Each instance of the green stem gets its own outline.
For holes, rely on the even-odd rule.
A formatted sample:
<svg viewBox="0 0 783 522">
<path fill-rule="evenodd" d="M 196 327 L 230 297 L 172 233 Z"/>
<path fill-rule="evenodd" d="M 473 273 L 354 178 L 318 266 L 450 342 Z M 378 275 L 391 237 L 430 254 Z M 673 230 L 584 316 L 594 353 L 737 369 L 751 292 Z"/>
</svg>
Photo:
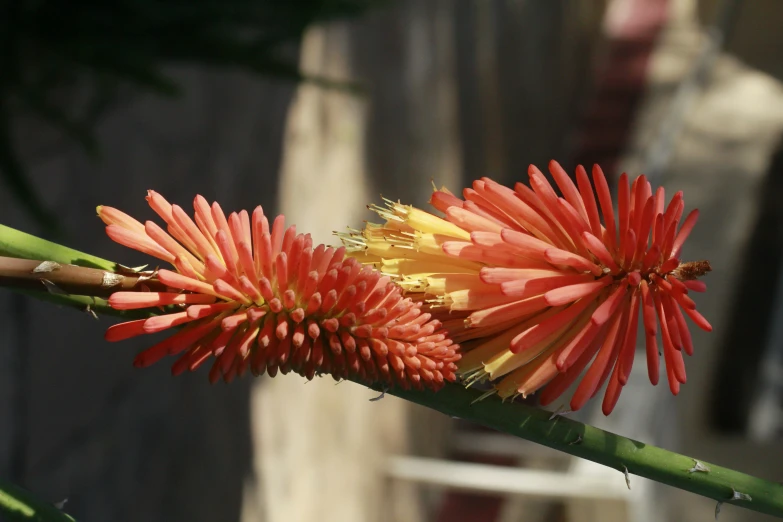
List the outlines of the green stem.
<svg viewBox="0 0 783 522">
<path fill-rule="evenodd" d="M 24 259 L 36 259 L 54 261 L 58 263 L 114 271 L 119 267 L 116 263 L 69 248 L 31 235 L 0 224 L 0 255 Z"/>
<path fill-rule="evenodd" d="M 689 457 L 602 430 L 558 415 L 553 417 L 551 412 L 512 402 L 505 403 L 493 396 L 474 403 L 481 393 L 458 385 L 450 385 L 438 393 L 410 390 L 391 390 L 387 393 L 436 410 L 450 416 L 462 418 L 539 444 L 625 472 L 643 477 L 722 502 L 734 504 L 753 510 L 783 518 L 783 485 Z M 694 471 L 702 468 L 706 471 Z"/>
<path fill-rule="evenodd" d="M 783 485 L 712 464 L 702 462 L 703 470 L 695 459 L 608 432 L 559 416 L 553 416 L 550 412 L 511 402 L 504 403 L 494 397 L 475 402 L 481 393 L 458 385 L 449 385 L 439 392 L 393 390 L 388 393 L 449 415 L 461 418 L 607 466 L 619 471 L 644 477 L 722 502 L 734 504 L 753 510 L 783 518 Z M 22 253 L 25 257 L 77 264 L 72 261 L 87 260 L 101 268 L 115 267 L 114 263 L 91 256 L 15 231 L 10 235 L 6 235 L 7 227 L 0 226 L 0 255 L 12 255 Z M 48 295 L 49 300 L 56 296 L 60 304 L 69 304 L 84 309 L 83 296 Z M 25 242 L 21 247 L 13 243 L 19 239 Z"/>
<path fill-rule="evenodd" d="M 6 520 L 24 522 L 75 522 L 74 518 L 63 512 L 55 506 L 36 498 L 31 492 L 0 479 L 0 514 L 5 515 Z"/>
<path fill-rule="evenodd" d="M 43 291 L 38 291 L 15 288 L 9 288 L 12 290 L 45 301 L 61 306 L 74 308 L 84 313 L 90 314 L 92 312 L 98 314 L 115 316 L 127 320 L 131 320 L 144 318 L 160 314 L 146 310 L 116 310 L 110 307 L 107 300 L 99 297 L 80 295 L 70 295 L 50 293 Z"/>
<path fill-rule="evenodd" d="M 45 261 L 52 261 L 65 265 L 72 265 L 114 272 L 119 271 L 119 264 L 54 243 L 0 224 L 0 256 L 7 256 L 22 259 L 29 259 Z M 74 308 L 87 313 L 92 312 L 120 317 L 129 320 L 151 316 L 150 311 L 138 310 L 122 311 L 111 308 L 106 299 L 92 295 L 71 295 L 17 288 L 10 288 L 15 291 L 62 306 Z M 96 290 L 93 294 L 105 294 Z"/>
</svg>

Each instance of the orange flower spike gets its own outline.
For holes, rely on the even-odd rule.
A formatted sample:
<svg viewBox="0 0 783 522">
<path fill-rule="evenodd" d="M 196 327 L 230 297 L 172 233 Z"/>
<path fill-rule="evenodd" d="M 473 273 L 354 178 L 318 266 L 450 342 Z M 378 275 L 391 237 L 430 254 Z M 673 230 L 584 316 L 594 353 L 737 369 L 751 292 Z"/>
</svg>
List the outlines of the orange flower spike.
<svg viewBox="0 0 783 522">
<path fill-rule="evenodd" d="M 137 355 L 135 366 L 146 367 L 171 354 L 180 356 L 172 368 L 173 375 L 195 370 L 211 358 L 214 362 L 208 376 L 212 382 L 222 378 L 227 382 L 250 371 L 256 375 L 296 372 L 308 378 L 327 373 L 338 379 L 351 378 L 393 386 L 438 389 L 447 381 L 454 381 L 460 353 L 439 320 L 420 312 L 422 303 L 403 297 L 395 284 L 378 272 L 345 255 L 344 247 L 333 249 L 320 245 L 313 250 L 309 235 L 297 234 L 294 225 L 285 229 L 284 218 L 278 215 L 271 227 L 260 206 L 250 215 L 244 211 L 226 217 L 217 202 L 211 205 L 200 195 L 194 199 L 195 220 L 151 190 L 147 199 L 154 210 L 168 223 L 168 233 L 151 221 L 144 225 L 112 207 L 98 207 L 98 214 L 107 225 L 107 233 L 124 245 L 172 262 L 178 271 L 159 269 L 156 277 L 171 290 L 166 292 L 116 292 L 109 297 L 109 306 L 121 310 L 177 306 L 174 312 L 111 326 L 104 337 L 113 342 L 185 325 L 180 331 Z"/>
<path fill-rule="evenodd" d="M 592 186 L 585 170 L 580 164 L 576 169 L 577 182 L 579 187 L 579 191 L 587 212 L 592 233 L 594 237 L 601 237 L 601 224 L 596 201 Z"/>
<path fill-rule="evenodd" d="M 382 269 L 427 308 L 468 351 L 459 371 L 467 384 L 492 379 L 501 398 L 530 394 L 542 387 L 541 402 L 548 405 L 588 370 L 570 405 L 577 410 L 609 381 L 602 408 L 609 415 L 631 375 L 638 327 L 644 329 L 649 380 L 658 383 L 661 345 L 667 378 L 674 394 L 686 380 L 682 352 L 693 354 L 694 346 L 685 317 L 707 332 L 712 329 L 689 294 L 707 289 L 698 278 L 711 270 L 708 262 L 682 263 L 679 256 L 699 214 L 695 210 L 682 219 L 685 208 L 682 192 L 677 192 L 666 206 L 664 189 L 654 190 L 643 175 L 632 181 L 624 173 L 619 180 L 617 213 L 603 172 L 597 165 L 592 168 L 592 180 L 581 166 L 576 169 L 575 183 L 555 161 L 548 164 L 554 185 L 532 164 L 528 170 L 530 187 L 517 182 L 513 191 L 485 177 L 463 191 L 464 201 L 447 191 L 435 190 L 430 201 L 445 219 L 390 200 L 385 208 L 373 207 L 387 222 L 380 225 L 368 224 L 365 230 L 341 235 L 354 258 Z"/>
<path fill-rule="evenodd" d="M 145 229 L 144 225 L 127 214 L 112 207 L 98 206 L 96 209 L 98 215 L 106 225 L 116 225 L 136 233 L 141 234 L 145 234 Z"/>
</svg>

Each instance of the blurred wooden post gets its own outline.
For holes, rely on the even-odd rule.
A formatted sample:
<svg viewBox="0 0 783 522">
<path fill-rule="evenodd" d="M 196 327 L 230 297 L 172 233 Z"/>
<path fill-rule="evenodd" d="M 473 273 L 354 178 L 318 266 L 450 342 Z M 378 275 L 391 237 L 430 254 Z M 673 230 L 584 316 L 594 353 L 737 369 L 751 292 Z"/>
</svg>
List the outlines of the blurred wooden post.
<svg viewBox="0 0 783 522">
<path fill-rule="evenodd" d="M 313 28 L 306 34 L 301 53 L 301 67 L 307 73 L 366 82 L 367 91 L 359 95 L 306 85 L 300 87 L 288 118 L 281 178 L 280 205 L 289 222 L 313 234 L 315 242 L 337 243 L 331 232 L 373 217 L 364 209 L 368 203 L 379 200 L 379 191 L 388 197 L 422 205 L 428 199 L 431 178 L 456 188 L 460 185 L 453 58 L 450 2 L 407 3 L 402 8 L 380 12 L 362 21 Z M 415 486 L 388 482 L 382 469 L 388 454 L 410 452 L 414 443 L 437 450 L 449 419 L 423 409 L 413 413 L 412 407 L 393 397 L 370 403 L 375 394 L 352 383 L 335 384 L 330 377 L 307 382 L 293 375 L 283 379 L 265 379 L 253 389 L 252 404 L 255 445 L 255 470 L 261 495 L 246 494 L 244 520 L 364 522 L 398 520 L 413 522 L 430 518 Z M 395 157 L 378 161 L 392 151 Z"/>
</svg>

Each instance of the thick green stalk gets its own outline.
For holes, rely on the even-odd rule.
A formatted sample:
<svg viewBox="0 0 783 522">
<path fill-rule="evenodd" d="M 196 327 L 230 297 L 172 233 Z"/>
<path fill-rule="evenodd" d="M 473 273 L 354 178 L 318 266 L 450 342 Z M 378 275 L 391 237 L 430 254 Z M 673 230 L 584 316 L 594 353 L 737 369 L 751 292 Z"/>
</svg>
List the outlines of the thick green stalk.
<svg viewBox="0 0 783 522">
<path fill-rule="evenodd" d="M 114 272 L 120 268 L 119 264 L 54 243 L 0 224 L 0 255 L 22 259 L 29 259 L 54 262 L 65 265 L 72 265 Z M 122 311 L 111 308 L 105 298 L 89 295 L 70 295 L 44 290 L 39 291 L 21 288 L 11 288 L 14 290 L 58 305 L 72 307 L 87 313 L 96 313 L 117 316 L 128 320 L 145 317 L 150 315 L 148 311 Z M 97 295 L 105 295 L 105 290 L 92 292 Z"/>
<path fill-rule="evenodd" d="M 55 506 L 36 498 L 31 492 L 0 479 L 0 515 L 4 515 L 0 519 L 21 522 L 75 522 L 74 518 L 63 512 Z"/>
<path fill-rule="evenodd" d="M 783 518 L 783 485 L 711 464 L 611 433 L 559 416 L 553 416 L 550 412 L 511 402 L 504 403 L 494 397 L 476 402 L 481 393 L 458 385 L 449 385 L 439 392 L 392 390 L 391 394 L 453 416 L 479 423 L 497 430 L 602 464 L 622 472 L 641 476 L 710 498 Z M 44 259 L 69 264 L 72 260 L 87 259 L 102 268 L 116 265 L 110 262 L 50 243 L 15 231 L 13 236 L 4 236 L 6 227 L 0 229 L 0 255 L 11 255 L 21 252 L 33 259 Z M 81 296 L 58 296 L 60 304 L 70 304 L 83 310 L 84 302 Z M 25 240 L 24 249 L 13 244 L 17 237 Z"/>
<path fill-rule="evenodd" d="M 0 255 L 24 259 L 48 260 L 63 264 L 70 264 L 79 266 L 114 271 L 119 267 L 116 263 L 69 248 L 31 235 L 0 224 Z"/>
<path fill-rule="evenodd" d="M 579 457 L 613 468 L 622 473 L 637 475 L 722 502 L 734 504 L 753 510 L 783 518 L 783 485 L 695 459 L 618 435 L 523 404 L 502 401 L 493 396 L 474 403 L 481 393 L 458 385 L 450 385 L 440 392 L 392 390 L 388 393 L 436 410 L 448 415 L 465 419 Z"/>
</svg>

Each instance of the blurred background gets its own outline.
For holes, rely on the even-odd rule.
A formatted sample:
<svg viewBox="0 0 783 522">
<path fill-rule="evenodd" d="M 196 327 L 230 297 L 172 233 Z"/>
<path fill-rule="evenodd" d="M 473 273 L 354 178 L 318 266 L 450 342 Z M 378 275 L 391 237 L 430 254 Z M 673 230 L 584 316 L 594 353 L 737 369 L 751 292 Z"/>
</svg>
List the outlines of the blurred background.
<svg viewBox="0 0 783 522">
<path fill-rule="evenodd" d="M 689 381 L 675 401 L 666 386 L 650 387 L 641 364 L 610 419 L 593 403 L 578 419 L 640 440 L 776 481 L 783 480 L 783 150 L 779 147 L 783 124 L 783 4 L 778 0 L 333 0 L 110 3 L 0 0 L 0 219 L 1 223 L 133 266 L 147 261 L 107 239 L 92 209 L 100 203 L 118 207 L 144 220 L 153 217 L 143 198 L 150 188 L 186 207 L 197 192 L 231 211 L 262 204 L 268 214 L 280 212 L 319 241 L 335 243 L 332 232 L 369 218 L 365 205 L 384 196 L 424 206 L 433 180 L 456 191 L 484 174 L 505 183 L 524 180 L 527 166 L 557 159 L 571 172 L 577 163 L 599 163 L 613 175 L 646 173 L 670 194 L 683 189 L 687 206 L 703 212 L 684 254 L 712 262 L 708 293 L 696 298 L 700 309 L 716 328 L 710 336 L 693 330 L 697 356 L 687 363 Z M 407 404 L 352 384 L 289 377 L 210 386 L 203 372 L 172 379 L 166 364 L 136 372 L 130 362 L 144 342 L 109 345 L 102 338 L 111 318 L 96 319 L 0 290 L 0 474 L 53 502 L 67 500 L 66 509 L 80 521 L 451 522 L 668 521 L 713 519 L 715 502 L 633 477 L 628 492 L 622 474 Z M 720 521 L 765 521 L 768 517 L 723 505 Z"/>
</svg>

